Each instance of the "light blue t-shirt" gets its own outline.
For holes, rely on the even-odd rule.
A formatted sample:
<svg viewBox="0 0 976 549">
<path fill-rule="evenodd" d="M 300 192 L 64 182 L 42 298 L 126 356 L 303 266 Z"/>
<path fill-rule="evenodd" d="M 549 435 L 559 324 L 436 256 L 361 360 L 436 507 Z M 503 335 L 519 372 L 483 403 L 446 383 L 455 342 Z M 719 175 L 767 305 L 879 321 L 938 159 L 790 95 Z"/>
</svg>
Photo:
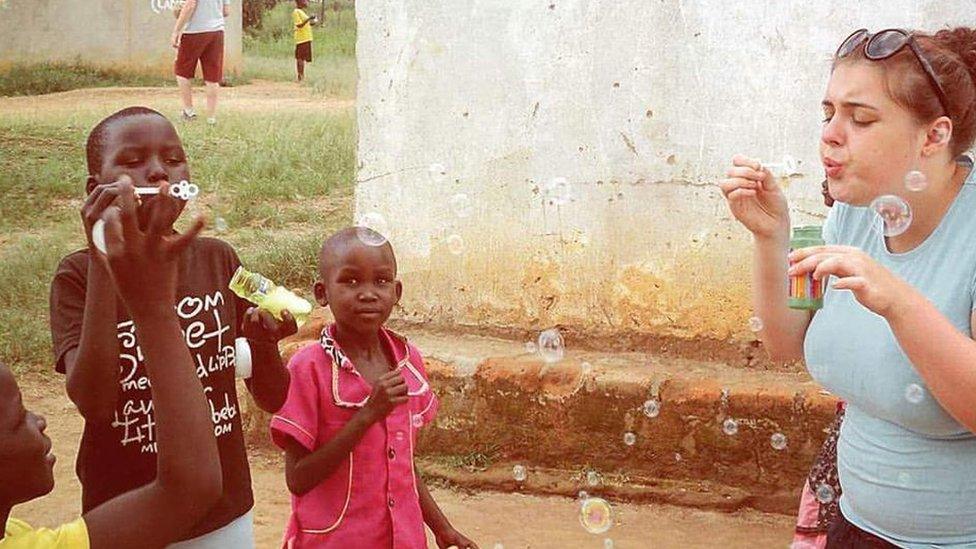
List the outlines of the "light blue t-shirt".
<svg viewBox="0 0 976 549">
<path fill-rule="evenodd" d="M 225 29 L 225 19 L 223 13 L 223 5 L 230 5 L 230 0 L 198 0 L 193 14 L 187 22 L 182 32 L 186 34 L 191 34 L 207 32 L 221 31 Z"/>
<path fill-rule="evenodd" d="M 843 494 L 840 501 L 841 512 L 853 525 L 902 547 L 976 547 L 976 436 L 952 418 L 935 400 L 901 348 L 885 320 L 859 304 L 850 291 L 830 289 L 828 284 L 823 308 L 815 314 L 805 337 L 805 357 L 811 374 L 822 385 L 849 404 L 838 441 L 838 471 Z M 870 209 L 835 203 L 823 228 L 826 242 L 858 247 L 925 295 L 959 331 L 971 337 L 971 321 L 976 293 L 976 176 L 972 172 L 935 230 L 923 243 L 907 253 L 890 254 L 884 241 L 881 218 Z"/>
</svg>

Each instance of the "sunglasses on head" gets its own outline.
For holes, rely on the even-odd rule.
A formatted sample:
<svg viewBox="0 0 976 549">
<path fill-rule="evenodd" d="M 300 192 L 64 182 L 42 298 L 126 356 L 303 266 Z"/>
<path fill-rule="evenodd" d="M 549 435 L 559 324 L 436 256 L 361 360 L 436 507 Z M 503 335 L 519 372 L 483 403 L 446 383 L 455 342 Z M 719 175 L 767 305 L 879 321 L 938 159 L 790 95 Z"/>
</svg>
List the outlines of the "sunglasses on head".
<svg viewBox="0 0 976 549">
<path fill-rule="evenodd" d="M 874 61 L 886 59 L 893 56 L 907 46 L 913 53 L 927 75 L 935 90 L 944 112 L 949 115 L 947 96 L 932 67 L 911 33 L 901 29 L 886 29 L 874 34 L 870 33 L 867 29 L 860 29 L 851 34 L 840 46 L 834 57 L 838 59 L 847 57 L 863 45 L 865 58 Z"/>
</svg>

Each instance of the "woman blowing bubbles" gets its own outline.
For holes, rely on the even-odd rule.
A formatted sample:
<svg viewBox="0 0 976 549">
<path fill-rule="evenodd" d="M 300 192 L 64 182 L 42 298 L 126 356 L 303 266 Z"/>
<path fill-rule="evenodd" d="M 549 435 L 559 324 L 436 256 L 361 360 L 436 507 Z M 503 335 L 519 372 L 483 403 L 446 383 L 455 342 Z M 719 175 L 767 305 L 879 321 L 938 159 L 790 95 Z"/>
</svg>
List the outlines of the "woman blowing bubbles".
<svg viewBox="0 0 976 549">
<path fill-rule="evenodd" d="M 972 331 L 976 298 L 976 177 L 959 157 L 973 145 L 976 128 L 976 29 L 960 28 L 929 34 L 896 30 L 855 32 L 839 46 L 823 101 L 824 119 L 819 148 L 834 203 L 824 227 L 826 245 L 789 252 L 790 222 L 786 198 L 758 162 L 738 155 L 721 186 L 735 217 L 755 235 L 754 306 L 764 325 L 763 342 L 774 360 L 805 360 L 816 380 L 848 403 L 838 442 L 837 464 L 842 492 L 839 516 L 828 533 L 827 547 L 976 547 L 976 345 Z M 787 307 L 786 277 L 809 274 L 828 281 L 823 308 L 815 314 Z M 883 195 L 899 196 L 912 210 L 912 224 L 892 230 L 870 205 Z M 919 170 L 925 178 L 911 177 L 906 188 L 906 175 Z"/>
</svg>

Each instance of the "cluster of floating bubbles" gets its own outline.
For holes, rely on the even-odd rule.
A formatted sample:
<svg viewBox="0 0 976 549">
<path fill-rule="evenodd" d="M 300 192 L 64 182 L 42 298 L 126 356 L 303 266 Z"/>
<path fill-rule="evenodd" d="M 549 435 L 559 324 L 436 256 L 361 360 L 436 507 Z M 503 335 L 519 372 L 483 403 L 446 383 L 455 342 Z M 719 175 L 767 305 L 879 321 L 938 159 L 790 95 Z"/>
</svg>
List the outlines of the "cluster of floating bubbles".
<svg viewBox="0 0 976 549">
<path fill-rule="evenodd" d="M 927 178 L 923 172 L 917 170 L 913 170 L 906 173 L 904 181 L 906 189 L 913 192 L 922 192 L 928 185 Z"/>
<path fill-rule="evenodd" d="M 925 395 L 925 391 L 920 385 L 915 383 L 911 383 L 906 387 L 905 392 L 905 399 L 909 402 L 913 404 L 918 404 L 923 400 Z"/>
<path fill-rule="evenodd" d="M 386 235 L 388 232 L 388 226 L 385 218 L 380 214 L 376 212 L 367 212 L 357 218 L 355 224 L 357 228 L 356 233 L 358 238 L 365 244 L 371 246 L 381 246 L 387 243 Z"/>
<path fill-rule="evenodd" d="M 547 329 L 539 334 L 537 344 L 539 353 L 544 361 L 551 364 L 562 360 L 565 354 L 564 341 L 562 336 L 558 329 Z"/>
<path fill-rule="evenodd" d="M 910 207 L 905 200 L 895 195 L 880 195 L 871 202 L 870 206 L 873 211 L 878 214 L 883 222 L 884 228 L 884 236 L 891 237 L 897 236 L 905 232 L 910 226 L 913 219 L 913 215 Z"/>
<path fill-rule="evenodd" d="M 613 525 L 612 509 L 610 505 L 606 500 L 596 497 L 589 497 L 581 502 L 579 518 L 581 524 L 588 533 L 595 534 L 601 534 L 607 532 Z"/>
</svg>

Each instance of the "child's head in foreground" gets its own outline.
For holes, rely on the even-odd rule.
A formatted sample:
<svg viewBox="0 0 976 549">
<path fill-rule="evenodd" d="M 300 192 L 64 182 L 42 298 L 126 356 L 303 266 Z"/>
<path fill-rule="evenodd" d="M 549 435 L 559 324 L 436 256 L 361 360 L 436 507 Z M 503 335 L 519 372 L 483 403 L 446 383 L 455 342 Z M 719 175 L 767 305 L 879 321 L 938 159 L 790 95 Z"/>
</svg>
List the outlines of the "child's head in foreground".
<svg viewBox="0 0 976 549">
<path fill-rule="evenodd" d="M 24 406 L 19 388 L 12 373 L 4 364 L 0 362 L 0 505 L 10 506 L 29 501 L 49 493 L 54 487 L 53 469 L 55 458 L 51 452 L 52 442 L 44 433 L 47 424 L 44 418 L 27 410 Z"/>
<path fill-rule="evenodd" d="M 397 277 L 397 263 L 393 249 L 388 240 L 371 229 L 363 227 L 348 227 L 337 232 L 325 241 L 319 255 L 319 277 L 314 286 L 315 297 L 320 305 L 330 307 L 336 322 L 341 328 L 360 334 L 375 333 L 387 320 L 402 294 L 402 286 Z"/>
</svg>

